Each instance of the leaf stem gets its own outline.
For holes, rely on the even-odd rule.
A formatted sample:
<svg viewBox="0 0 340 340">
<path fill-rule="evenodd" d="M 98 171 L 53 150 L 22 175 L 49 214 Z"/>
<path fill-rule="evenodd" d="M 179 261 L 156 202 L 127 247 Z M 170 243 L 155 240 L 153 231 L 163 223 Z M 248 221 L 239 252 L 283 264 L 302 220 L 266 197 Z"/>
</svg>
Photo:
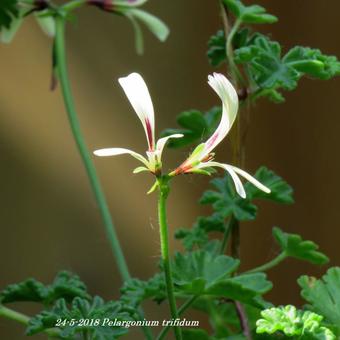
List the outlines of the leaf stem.
<svg viewBox="0 0 340 340">
<path fill-rule="evenodd" d="M 225 227 L 225 229 L 221 245 L 220 252 L 222 254 L 224 253 L 230 236 L 232 230 L 233 230 L 235 223 L 237 223 L 237 221 L 234 216 L 233 214 L 228 221 Z"/>
<path fill-rule="evenodd" d="M 250 329 L 248 319 L 243 305 L 238 301 L 234 301 L 234 302 L 238 317 L 239 317 L 241 327 L 244 335 L 248 340 L 252 340 L 251 330 Z"/>
<path fill-rule="evenodd" d="M 178 310 L 178 315 L 181 316 L 193 303 L 198 297 L 196 294 L 195 296 L 193 296 L 181 305 Z M 164 339 L 164 338 L 168 332 L 170 330 L 171 326 L 165 326 L 159 334 L 156 340 L 160 340 Z"/>
<path fill-rule="evenodd" d="M 29 322 L 30 318 L 26 315 L 8 308 L 2 305 L 0 305 L 0 316 L 20 323 L 27 326 Z M 48 329 L 45 329 L 44 332 L 50 337 L 58 337 L 59 335 L 59 330 L 57 329 L 52 328 Z"/>
<path fill-rule="evenodd" d="M 266 271 L 276 266 L 280 263 L 287 258 L 287 256 L 285 252 L 283 251 L 276 257 L 270 261 L 262 265 L 247 271 L 243 273 L 245 274 L 254 273 Z"/>
<path fill-rule="evenodd" d="M 83 137 L 75 108 L 67 69 L 65 47 L 65 18 L 60 15 L 56 15 L 56 27 L 55 50 L 57 62 L 57 68 L 66 109 L 71 129 L 84 165 L 96 200 L 101 214 L 109 241 L 118 267 L 122 278 L 126 280 L 130 278 L 130 275 L 128 269 L 112 220 L 105 196 L 103 192 L 93 163 Z"/>
<path fill-rule="evenodd" d="M 176 302 L 174 294 L 174 290 L 169 253 L 168 227 L 167 223 L 166 204 L 169 193 L 169 178 L 163 176 L 158 178 L 159 189 L 158 212 L 160 232 L 161 252 L 162 260 L 164 269 L 167 291 L 168 298 L 170 307 L 171 316 L 174 320 L 178 318 L 178 314 Z M 174 325 L 174 332 L 176 340 L 182 340 L 182 333 L 180 327 Z"/>
</svg>

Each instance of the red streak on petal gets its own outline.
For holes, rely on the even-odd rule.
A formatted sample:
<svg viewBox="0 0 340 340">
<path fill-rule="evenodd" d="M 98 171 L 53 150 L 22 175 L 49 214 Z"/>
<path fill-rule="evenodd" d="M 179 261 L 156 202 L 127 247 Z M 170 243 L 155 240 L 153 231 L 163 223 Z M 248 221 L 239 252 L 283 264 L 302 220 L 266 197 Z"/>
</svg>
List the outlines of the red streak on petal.
<svg viewBox="0 0 340 340">
<path fill-rule="evenodd" d="M 206 144 L 207 148 L 209 149 L 215 142 L 219 135 L 219 133 L 215 133 L 211 138 L 211 139 L 208 140 L 208 144 Z"/>
<path fill-rule="evenodd" d="M 149 120 L 147 118 L 145 121 L 147 133 L 147 136 L 150 150 L 148 151 L 154 151 L 154 143 L 153 139 L 152 128 Z"/>
</svg>

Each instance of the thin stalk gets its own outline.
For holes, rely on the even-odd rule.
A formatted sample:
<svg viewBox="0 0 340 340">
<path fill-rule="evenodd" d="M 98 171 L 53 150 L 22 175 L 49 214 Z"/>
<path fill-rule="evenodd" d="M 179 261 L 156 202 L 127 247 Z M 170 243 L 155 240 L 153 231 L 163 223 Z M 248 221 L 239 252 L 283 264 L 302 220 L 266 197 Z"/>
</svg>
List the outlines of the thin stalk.
<svg viewBox="0 0 340 340">
<path fill-rule="evenodd" d="M 279 255 L 270 261 L 264 264 L 253 269 L 247 271 L 242 274 L 245 274 L 254 273 L 267 271 L 268 270 L 276 266 L 280 263 L 287 258 L 287 256 L 285 252 L 281 252 Z"/>
<path fill-rule="evenodd" d="M 245 310 L 243 305 L 238 301 L 234 301 L 234 302 L 236 309 L 240 322 L 241 327 L 244 335 L 248 340 L 252 340 L 251 330 L 250 329 L 249 324 Z"/>
<path fill-rule="evenodd" d="M 166 207 L 167 198 L 170 190 L 167 178 L 161 177 L 158 179 L 159 187 L 158 214 L 159 220 L 160 233 L 161 253 L 165 276 L 167 292 L 169 303 L 170 308 L 171 316 L 174 320 L 178 318 L 178 314 L 174 290 L 169 251 L 168 228 L 167 222 Z M 174 332 L 176 340 L 182 340 L 182 335 L 181 328 L 177 326 L 174 326 Z"/>
<path fill-rule="evenodd" d="M 26 315 L 13 310 L 6 307 L 2 305 L 0 305 L 0 316 L 20 323 L 27 326 L 29 322 L 30 318 Z M 50 337 L 58 337 L 59 333 L 58 329 L 49 328 L 51 329 L 45 329 L 44 332 L 45 333 Z"/>
<path fill-rule="evenodd" d="M 235 222 L 236 224 L 237 222 L 233 214 L 228 221 L 225 227 L 225 229 L 221 245 L 220 252 L 222 254 L 224 253 L 227 246 L 228 241 L 232 230 L 233 230 Z"/>
<path fill-rule="evenodd" d="M 193 296 L 185 302 L 179 307 L 178 311 L 178 315 L 181 316 L 193 303 L 198 297 L 199 296 Z M 160 340 L 164 339 L 164 338 L 168 332 L 170 330 L 171 326 L 165 326 L 159 334 L 156 340 Z"/>
<path fill-rule="evenodd" d="M 57 67 L 64 101 L 71 129 L 84 165 L 96 200 L 105 226 L 107 236 L 110 243 L 113 254 L 120 272 L 122 279 L 126 280 L 130 278 L 129 272 L 112 220 L 110 212 L 93 163 L 83 137 L 75 108 L 67 69 L 65 47 L 65 18 L 58 16 L 56 18 L 56 27 L 55 50 L 57 62 Z"/>
</svg>

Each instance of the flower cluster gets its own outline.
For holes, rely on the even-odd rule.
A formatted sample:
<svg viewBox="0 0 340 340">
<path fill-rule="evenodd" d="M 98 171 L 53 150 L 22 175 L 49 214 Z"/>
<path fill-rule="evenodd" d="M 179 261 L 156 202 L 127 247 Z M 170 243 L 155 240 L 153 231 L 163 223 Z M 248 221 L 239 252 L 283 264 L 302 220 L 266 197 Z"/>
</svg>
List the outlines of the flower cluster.
<svg viewBox="0 0 340 340">
<path fill-rule="evenodd" d="M 182 174 L 193 173 L 204 173 L 209 174 L 209 169 L 216 167 L 226 170 L 230 175 L 235 185 L 236 191 L 241 197 L 245 198 L 246 194 L 242 183 L 238 175 L 243 177 L 264 192 L 270 193 L 270 189 L 262 184 L 252 176 L 243 170 L 231 165 L 217 162 L 213 160 L 214 156 L 213 150 L 227 135 L 231 128 L 236 118 L 238 110 L 238 97 L 235 89 L 225 76 L 221 74 L 215 73 L 208 76 L 208 83 L 221 99 L 223 108 L 221 120 L 216 130 L 206 142 L 199 144 L 189 156 L 182 164 L 169 174 L 170 177 Z M 123 154 L 129 154 L 143 163 L 143 166 L 136 168 L 133 172 L 149 171 L 157 176 L 161 175 L 162 165 L 161 159 L 163 150 L 167 142 L 171 138 L 180 138 L 184 136 L 180 134 L 174 134 L 155 141 L 155 125 L 154 110 L 151 98 L 146 84 L 141 76 L 137 73 L 133 73 L 128 76 L 118 80 L 128 98 L 137 115 L 141 121 L 145 131 L 148 145 L 148 149 L 145 156 L 131 150 L 123 148 L 108 148 L 97 150 L 93 153 L 98 156 L 111 156 Z"/>
</svg>

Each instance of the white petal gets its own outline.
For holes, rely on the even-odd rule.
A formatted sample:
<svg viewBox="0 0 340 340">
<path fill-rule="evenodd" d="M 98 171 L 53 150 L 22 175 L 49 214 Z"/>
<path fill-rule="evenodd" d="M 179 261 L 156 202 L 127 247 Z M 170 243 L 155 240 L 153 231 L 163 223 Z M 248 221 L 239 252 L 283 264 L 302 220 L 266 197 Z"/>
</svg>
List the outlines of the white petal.
<svg viewBox="0 0 340 340">
<path fill-rule="evenodd" d="M 146 166 L 148 167 L 148 161 L 141 155 L 131 150 L 123 148 L 106 148 L 102 149 L 99 149 L 94 151 L 94 154 L 97 156 L 105 157 L 109 156 L 113 156 L 125 154 L 129 154 L 135 158 L 140 161 Z"/>
<path fill-rule="evenodd" d="M 185 136 L 182 134 L 173 134 L 159 139 L 156 144 L 156 150 L 159 151 L 159 157 L 161 158 L 162 153 L 165 146 L 168 140 L 172 138 L 181 138 Z"/>
<path fill-rule="evenodd" d="M 208 83 L 214 90 L 222 100 L 222 117 L 219 125 L 216 130 L 210 138 L 205 142 L 206 146 L 202 157 L 204 157 L 210 153 L 227 135 L 236 117 L 238 109 L 238 97 L 237 93 L 235 89 L 228 79 L 223 75 L 218 73 L 214 73 L 213 76 L 209 75 L 208 78 Z"/>
<path fill-rule="evenodd" d="M 235 166 L 231 166 L 235 172 L 242 176 L 243 177 L 250 182 L 259 189 L 269 194 L 271 191 L 269 188 L 265 186 L 252 176 L 248 173 L 243 170 L 236 167 Z"/>
<path fill-rule="evenodd" d="M 137 73 L 132 73 L 126 77 L 119 78 L 119 82 L 135 111 L 142 123 L 145 131 L 150 151 L 154 149 L 154 128 L 155 124 L 154 115 L 154 110 L 151 98 L 146 84 L 141 76 Z"/>
<path fill-rule="evenodd" d="M 246 193 L 242 183 L 231 165 L 225 164 L 217 162 L 205 162 L 200 164 L 195 168 L 215 167 L 219 167 L 222 168 L 228 172 L 232 178 L 237 192 L 242 198 L 246 198 Z"/>
</svg>

